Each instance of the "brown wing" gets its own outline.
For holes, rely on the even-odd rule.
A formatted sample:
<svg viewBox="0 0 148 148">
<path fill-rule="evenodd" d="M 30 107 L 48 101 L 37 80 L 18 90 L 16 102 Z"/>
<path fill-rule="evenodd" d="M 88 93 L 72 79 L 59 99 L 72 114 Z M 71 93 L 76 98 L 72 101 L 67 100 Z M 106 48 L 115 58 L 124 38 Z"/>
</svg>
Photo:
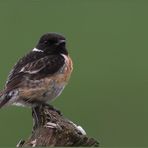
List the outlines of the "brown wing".
<svg viewBox="0 0 148 148">
<path fill-rule="evenodd" d="M 32 62 L 27 64 L 23 67 L 22 68 L 18 73 L 13 76 L 11 76 L 11 80 L 7 83 L 5 91 L 8 92 L 12 90 L 22 86 L 24 81 L 28 79 L 35 80 L 44 78 L 48 75 L 56 73 L 64 64 L 64 58 L 60 55 L 50 55 L 52 56 L 47 56 L 38 60 Z"/>
</svg>

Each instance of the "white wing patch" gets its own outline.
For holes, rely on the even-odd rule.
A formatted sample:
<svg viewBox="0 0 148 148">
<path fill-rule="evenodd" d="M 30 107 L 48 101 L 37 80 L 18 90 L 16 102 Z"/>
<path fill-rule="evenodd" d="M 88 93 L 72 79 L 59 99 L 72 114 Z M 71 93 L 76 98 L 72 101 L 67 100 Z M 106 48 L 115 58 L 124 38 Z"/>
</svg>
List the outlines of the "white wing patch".
<svg viewBox="0 0 148 148">
<path fill-rule="evenodd" d="M 31 51 L 40 52 L 44 52 L 42 50 L 35 48 Z"/>
<path fill-rule="evenodd" d="M 20 71 L 21 72 L 23 72 L 25 70 L 24 66 Z"/>
<path fill-rule="evenodd" d="M 22 72 L 29 73 L 30 74 L 34 74 L 39 72 L 42 68 L 37 70 L 31 71 L 26 71 L 24 67 L 19 71 Z"/>
</svg>

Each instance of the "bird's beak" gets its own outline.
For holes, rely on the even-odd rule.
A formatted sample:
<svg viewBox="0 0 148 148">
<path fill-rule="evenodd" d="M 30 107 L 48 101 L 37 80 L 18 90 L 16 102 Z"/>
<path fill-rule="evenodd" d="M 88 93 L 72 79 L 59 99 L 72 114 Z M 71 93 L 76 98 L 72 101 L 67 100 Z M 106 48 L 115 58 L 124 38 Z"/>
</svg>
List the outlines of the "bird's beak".
<svg viewBox="0 0 148 148">
<path fill-rule="evenodd" d="M 59 40 L 56 44 L 56 45 L 65 44 L 67 42 L 64 40 Z"/>
</svg>

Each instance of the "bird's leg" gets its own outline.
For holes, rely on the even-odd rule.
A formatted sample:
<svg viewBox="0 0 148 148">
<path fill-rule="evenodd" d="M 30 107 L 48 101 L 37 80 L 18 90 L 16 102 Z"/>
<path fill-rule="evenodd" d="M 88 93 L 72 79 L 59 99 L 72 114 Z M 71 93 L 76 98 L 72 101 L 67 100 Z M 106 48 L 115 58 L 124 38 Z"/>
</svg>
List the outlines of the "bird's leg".
<svg viewBox="0 0 148 148">
<path fill-rule="evenodd" d="M 34 121 L 33 131 L 38 128 L 39 128 L 40 124 L 39 121 L 39 117 L 37 111 L 39 110 L 39 106 L 35 107 L 32 107 L 32 114 Z"/>
</svg>

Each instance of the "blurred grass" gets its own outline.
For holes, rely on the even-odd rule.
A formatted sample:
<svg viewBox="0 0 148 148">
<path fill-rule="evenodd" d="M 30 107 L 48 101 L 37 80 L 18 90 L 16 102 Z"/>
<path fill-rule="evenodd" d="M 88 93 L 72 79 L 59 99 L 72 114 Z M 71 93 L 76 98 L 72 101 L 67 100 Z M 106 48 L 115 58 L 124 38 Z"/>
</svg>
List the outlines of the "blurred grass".
<svg viewBox="0 0 148 148">
<path fill-rule="evenodd" d="M 42 34 L 46 32 L 59 32 L 65 35 L 68 41 L 68 48 L 74 62 L 74 71 L 69 84 L 59 98 L 53 103 L 56 107 L 61 109 L 66 116 L 84 128 L 89 135 L 97 139 L 101 142 L 101 146 L 147 146 L 148 128 L 147 129 L 148 121 L 148 95 L 147 91 L 148 81 L 148 70 L 147 66 L 148 60 L 147 56 L 148 54 L 147 44 L 148 30 L 148 1 L 144 0 L 126 0 L 122 1 L 116 0 L 77 0 L 73 1 L 65 0 L 61 1 L 55 0 L 35 0 L 27 1 L 20 0 L 6 1 L 0 0 L 0 16 L 1 20 L 0 31 L 0 71 L 0 87 L 3 88 L 7 75 L 11 68 L 18 59 L 36 45 L 37 41 Z M 32 121 L 31 116 L 31 111 L 26 108 L 11 107 L 0 110 L 0 146 L 15 146 L 18 141 L 22 138 L 26 138 L 30 134 Z"/>
</svg>

